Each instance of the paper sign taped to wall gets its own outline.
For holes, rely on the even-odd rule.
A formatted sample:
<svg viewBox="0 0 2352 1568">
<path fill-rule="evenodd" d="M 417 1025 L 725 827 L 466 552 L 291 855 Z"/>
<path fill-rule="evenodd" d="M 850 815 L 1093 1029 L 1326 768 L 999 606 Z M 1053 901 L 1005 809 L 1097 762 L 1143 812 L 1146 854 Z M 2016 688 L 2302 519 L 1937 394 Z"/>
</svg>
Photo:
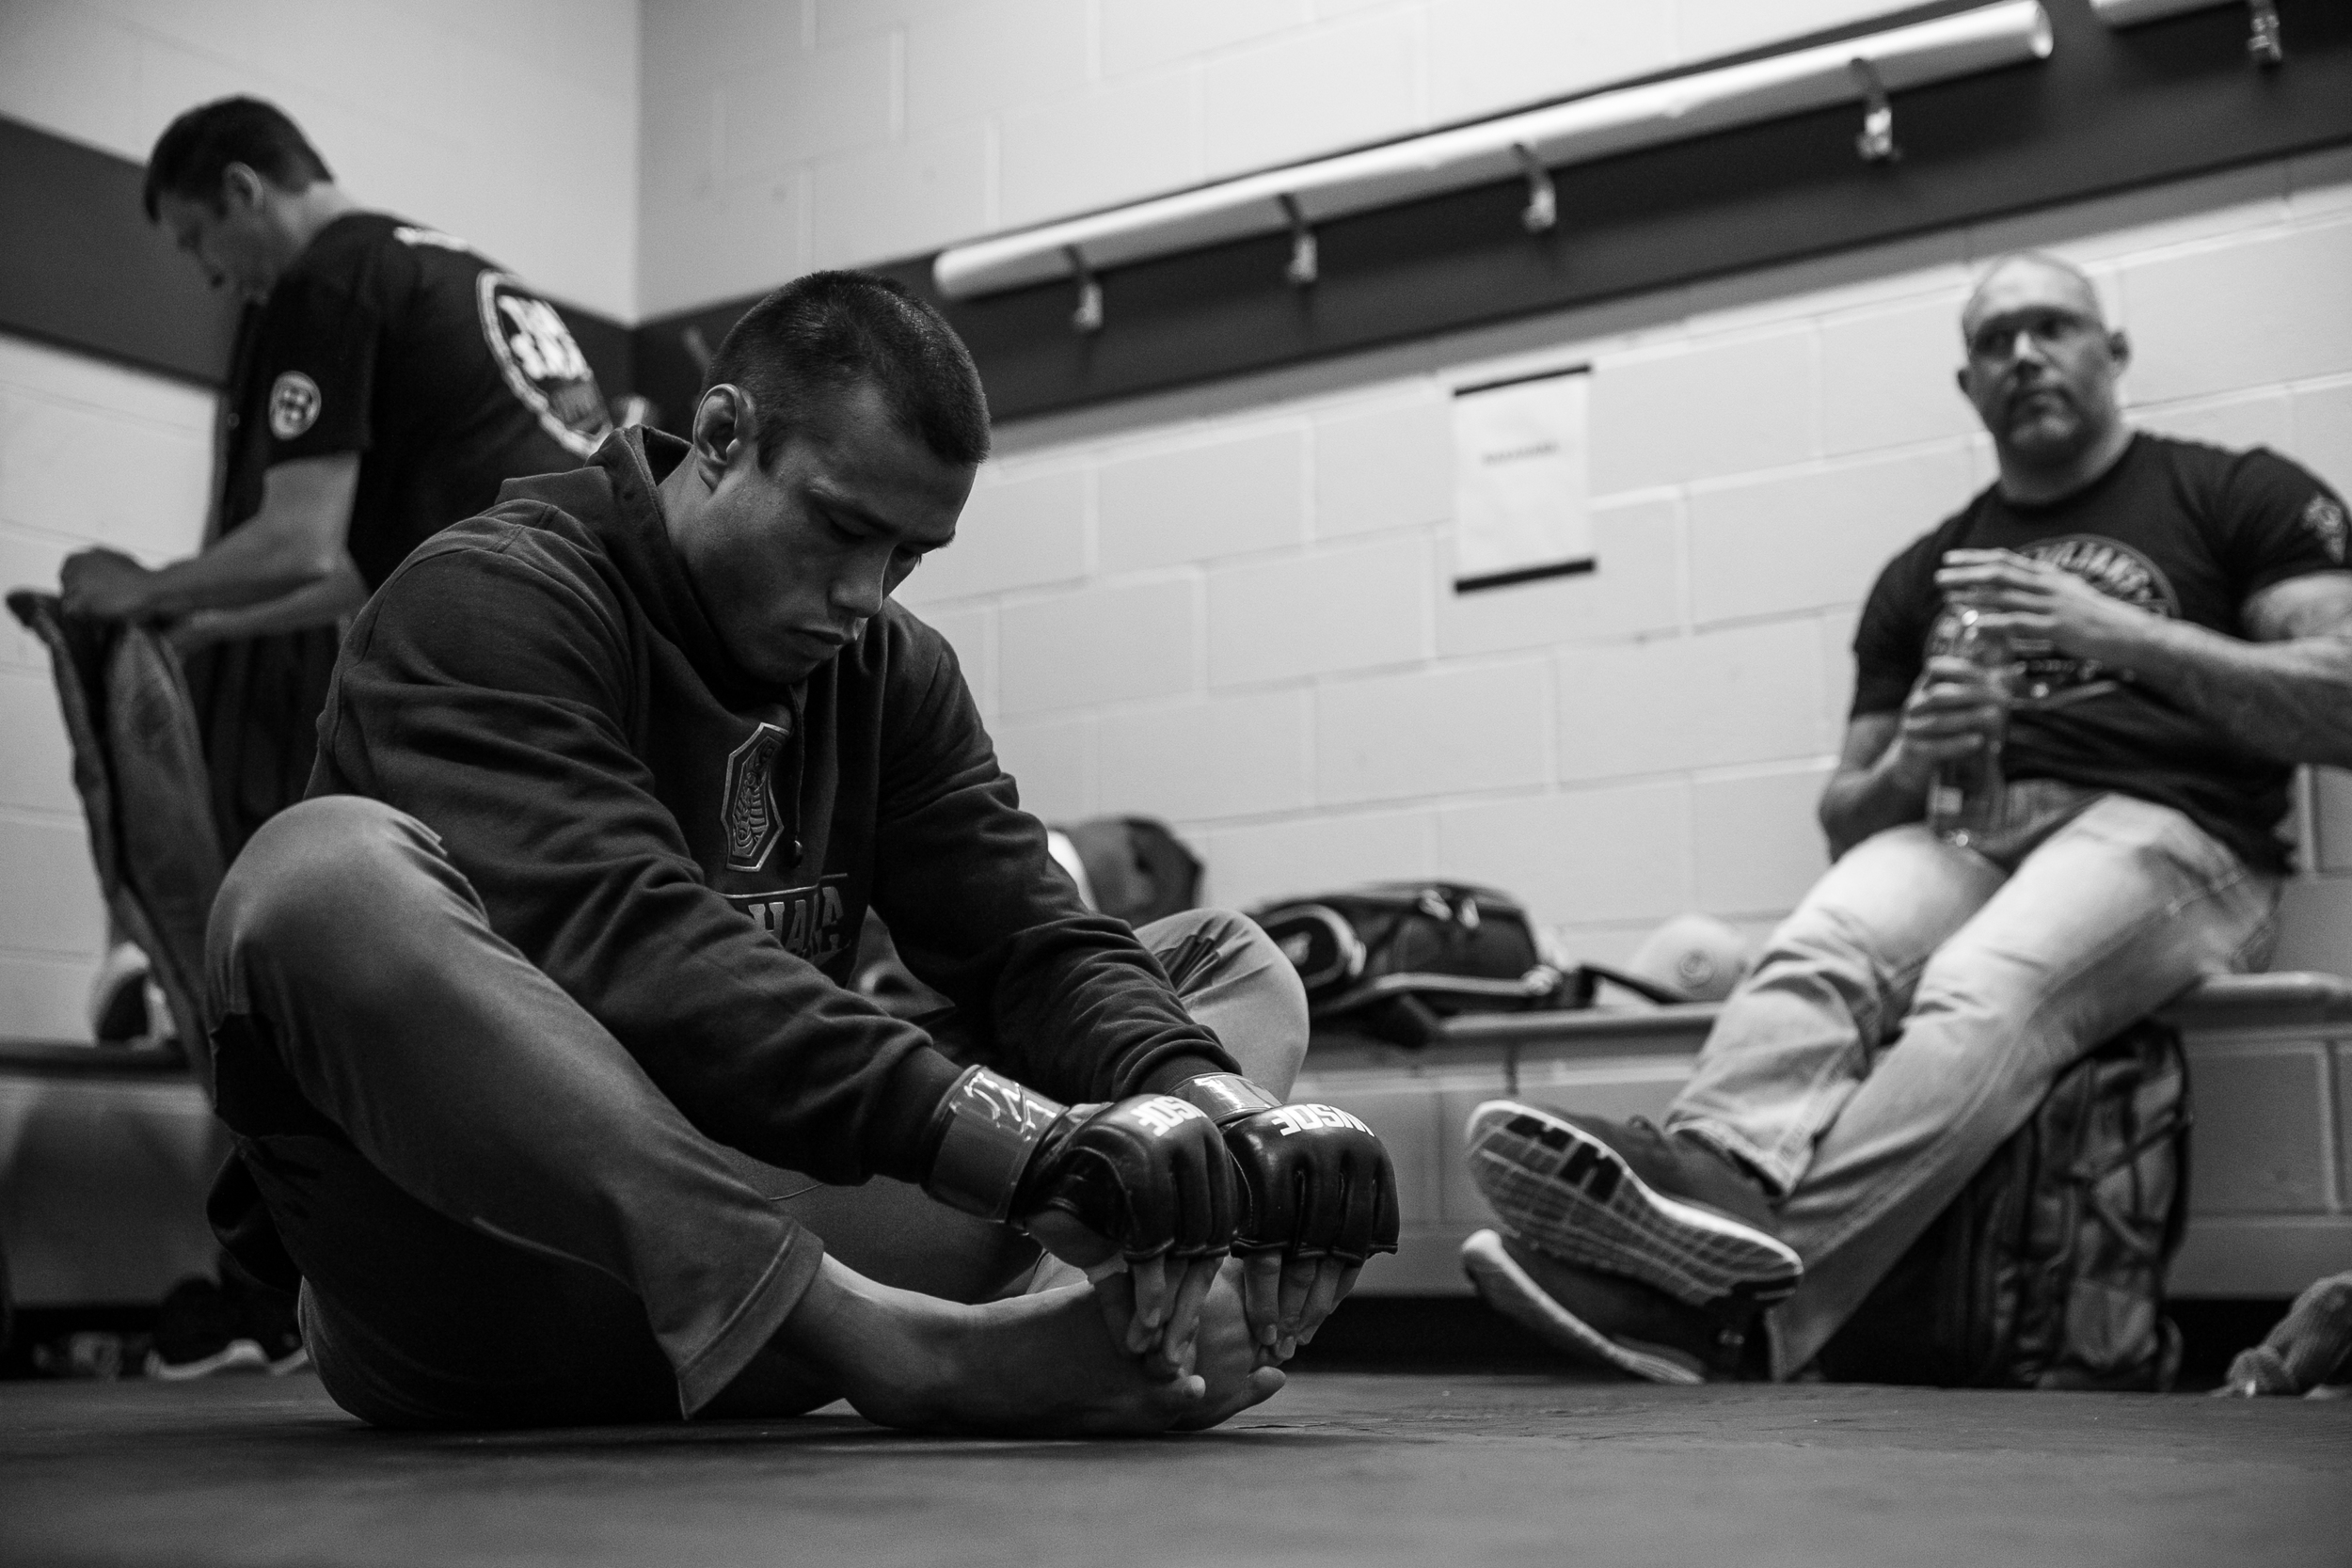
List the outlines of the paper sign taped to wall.
<svg viewBox="0 0 2352 1568">
<path fill-rule="evenodd" d="M 1587 425 L 1589 372 L 1579 370 L 1459 391 L 1454 402 L 1455 461 L 1455 590 L 1465 592 L 1594 569 L 1595 562 L 1587 507 Z"/>
</svg>

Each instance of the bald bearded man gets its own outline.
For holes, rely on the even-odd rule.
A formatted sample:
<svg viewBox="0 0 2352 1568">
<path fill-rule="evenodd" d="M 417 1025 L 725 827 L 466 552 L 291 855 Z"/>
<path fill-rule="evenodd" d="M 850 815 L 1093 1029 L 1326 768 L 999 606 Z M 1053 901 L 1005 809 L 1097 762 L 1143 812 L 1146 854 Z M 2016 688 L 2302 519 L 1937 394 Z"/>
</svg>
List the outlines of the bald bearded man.
<svg viewBox="0 0 2352 1568">
<path fill-rule="evenodd" d="M 2130 348 L 2080 270 L 2048 257 L 2019 254 L 1993 265 L 1964 307 L 1960 386 L 1994 439 L 1999 480 L 1884 567 L 1859 620 L 1852 718 L 1820 814 L 1836 859 L 1728 1001 L 1662 1129 L 1494 1102 L 1474 1117 L 1471 1164 L 1515 1236 L 1473 1236 L 1465 1262 L 1490 1300 L 1569 1347 L 1659 1381 L 1800 1372 L 2077 1057 L 2201 978 L 2265 963 L 2288 851 L 2277 839 L 2294 764 L 2352 762 L 2352 589 L 2344 503 L 2308 472 L 2265 450 L 2238 453 L 2133 431 L 2117 400 Z M 1944 841 L 1921 820 L 1938 765 L 1979 753 L 2005 713 L 2005 802 L 1990 832 L 1967 848 Z M 1982 668 L 1951 651 L 1962 610 L 2004 632 L 2022 669 L 2006 702 Z"/>
</svg>

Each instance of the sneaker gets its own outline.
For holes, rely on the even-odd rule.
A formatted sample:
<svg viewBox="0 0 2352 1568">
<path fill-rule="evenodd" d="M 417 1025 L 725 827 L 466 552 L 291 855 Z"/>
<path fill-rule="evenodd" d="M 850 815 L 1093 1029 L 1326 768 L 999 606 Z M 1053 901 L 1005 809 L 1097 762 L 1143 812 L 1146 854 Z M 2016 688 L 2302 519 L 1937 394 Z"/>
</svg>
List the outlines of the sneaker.
<svg viewBox="0 0 2352 1568">
<path fill-rule="evenodd" d="M 1747 1377 L 1754 1307 L 1708 1312 L 1691 1307 L 1636 1281 L 1561 1261 L 1491 1229 L 1481 1229 L 1464 1241 L 1460 1256 L 1465 1272 L 1486 1305 L 1567 1354 L 1656 1383 L 1685 1386 Z"/>
<path fill-rule="evenodd" d="M 194 1276 L 180 1281 L 167 1292 L 159 1309 L 153 1344 L 145 1360 L 144 1371 L 148 1377 L 167 1381 L 190 1381 L 225 1371 L 267 1369 L 271 1358 L 259 1342 L 246 1332 L 242 1314 L 221 1287 L 209 1278 Z"/>
<path fill-rule="evenodd" d="M 2283 1394 L 2318 1398 L 2343 1398 L 2330 1382 L 2339 1372 L 2352 1370 L 2352 1273 L 2322 1279 L 2305 1291 L 2262 1343 L 2237 1354 L 2217 1394 L 2247 1396 Z"/>
<path fill-rule="evenodd" d="M 1767 1305 L 1791 1294 L 1802 1278 L 1803 1261 L 1776 1234 L 1761 1191 L 1721 1160 L 1677 1143 L 1646 1121 L 1615 1122 L 1552 1112 L 1507 1101 L 1493 1101 L 1475 1108 L 1468 1127 L 1469 1164 L 1474 1180 L 1511 1233 L 1555 1258 L 1641 1281 L 1691 1307 L 1703 1307 L 1729 1299 Z"/>
</svg>

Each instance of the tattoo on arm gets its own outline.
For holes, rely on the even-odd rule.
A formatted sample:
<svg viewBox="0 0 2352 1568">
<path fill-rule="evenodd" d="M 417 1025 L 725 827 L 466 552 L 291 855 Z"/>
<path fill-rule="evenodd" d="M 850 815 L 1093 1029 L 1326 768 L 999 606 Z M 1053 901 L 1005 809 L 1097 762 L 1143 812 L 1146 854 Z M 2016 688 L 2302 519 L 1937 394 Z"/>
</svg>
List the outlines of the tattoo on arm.
<svg viewBox="0 0 2352 1568">
<path fill-rule="evenodd" d="M 2251 641 L 2227 637 L 2187 624 L 2168 623 L 2134 673 L 2249 752 L 2288 763 L 2352 766 L 2352 571 L 2297 576 L 2249 597 L 2241 615 Z"/>
</svg>

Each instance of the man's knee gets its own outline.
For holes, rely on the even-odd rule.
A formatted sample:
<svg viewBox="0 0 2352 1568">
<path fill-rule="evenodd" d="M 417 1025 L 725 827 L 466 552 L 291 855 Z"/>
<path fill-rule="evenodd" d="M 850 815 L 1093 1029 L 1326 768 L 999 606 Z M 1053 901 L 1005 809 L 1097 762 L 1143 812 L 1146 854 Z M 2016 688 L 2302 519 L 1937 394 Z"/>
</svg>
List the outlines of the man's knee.
<svg viewBox="0 0 2352 1568">
<path fill-rule="evenodd" d="M 1310 1029 L 1307 997 L 1295 969 L 1255 921 L 1221 908 L 1182 911 L 1141 928 L 1137 935 L 1161 961 L 1180 997 L 1210 1024 L 1252 1080 L 1286 1094 L 1305 1057 Z"/>
<path fill-rule="evenodd" d="M 298 969 L 322 957 L 346 966 L 375 944 L 363 934 L 398 921 L 438 857 L 437 844 L 421 823 L 379 801 L 354 796 L 332 796 L 301 802 L 274 816 L 257 831 L 224 879 L 208 928 L 209 960 L 217 991 L 230 972 L 258 957 Z"/>
</svg>

